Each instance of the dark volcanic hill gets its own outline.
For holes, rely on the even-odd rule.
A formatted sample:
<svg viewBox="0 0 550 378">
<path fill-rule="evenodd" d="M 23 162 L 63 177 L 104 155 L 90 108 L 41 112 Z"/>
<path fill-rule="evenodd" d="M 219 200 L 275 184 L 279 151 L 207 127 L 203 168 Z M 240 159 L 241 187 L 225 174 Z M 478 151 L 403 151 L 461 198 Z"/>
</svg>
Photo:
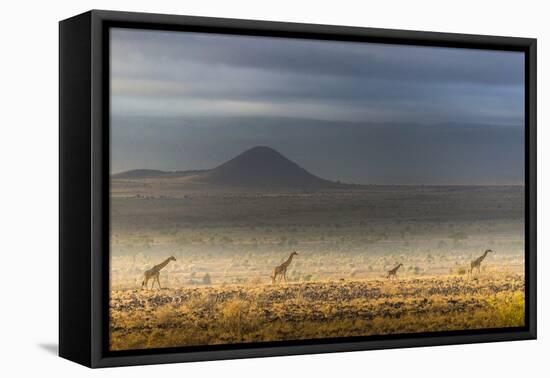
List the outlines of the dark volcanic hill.
<svg viewBox="0 0 550 378">
<path fill-rule="evenodd" d="M 340 183 L 323 179 L 314 175 L 287 158 L 272 148 L 264 146 L 259 146 L 250 149 L 230 160 L 210 170 L 204 170 L 173 172 L 167 172 L 152 170 L 135 170 L 116 174 L 113 178 L 135 179 L 160 177 L 164 178 L 189 177 L 189 182 L 208 184 L 218 186 L 253 188 L 264 188 L 273 187 L 317 189 L 330 188 L 351 188 L 357 185 Z"/>
<path fill-rule="evenodd" d="M 205 181 L 219 185 L 224 185 L 250 187 L 262 187 L 266 186 L 289 187 L 333 187 L 340 184 L 319 178 L 285 157 L 274 149 L 263 146 L 258 146 L 244 152 L 225 163 L 209 171 L 205 172 L 204 177 Z"/>
</svg>

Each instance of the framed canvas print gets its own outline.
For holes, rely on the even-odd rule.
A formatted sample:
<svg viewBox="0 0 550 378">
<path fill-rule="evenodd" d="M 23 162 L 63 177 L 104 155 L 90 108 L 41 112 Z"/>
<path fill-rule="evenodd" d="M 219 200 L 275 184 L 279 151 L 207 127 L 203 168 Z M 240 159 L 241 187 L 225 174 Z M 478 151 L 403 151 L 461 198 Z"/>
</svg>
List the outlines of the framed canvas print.
<svg viewBox="0 0 550 378">
<path fill-rule="evenodd" d="M 92 11 L 60 22 L 60 356 L 91 367 L 144 364 L 528 339 L 536 338 L 536 152 L 536 40 L 532 39 L 101 11 Z"/>
</svg>

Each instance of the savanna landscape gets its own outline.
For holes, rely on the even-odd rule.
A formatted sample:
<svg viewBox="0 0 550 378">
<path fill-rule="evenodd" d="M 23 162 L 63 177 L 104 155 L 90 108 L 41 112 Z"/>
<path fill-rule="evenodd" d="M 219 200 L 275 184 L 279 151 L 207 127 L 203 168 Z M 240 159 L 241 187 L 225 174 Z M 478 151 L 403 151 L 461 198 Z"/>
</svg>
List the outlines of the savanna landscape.
<svg viewBox="0 0 550 378">
<path fill-rule="evenodd" d="M 212 170 L 188 173 L 136 171 L 113 176 L 111 208 L 111 346 L 113 350 L 392 334 L 522 326 L 524 322 L 524 287 L 523 186 L 365 186 L 319 181 L 271 148 L 259 147 L 248 151 Z M 144 283 L 144 272 L 165 261 L 157 280 L 153 277 Z M 273 278 L 275 268 L 284 262 L 295 251 L 284 275 Z M 276 180 L 280 185 L 259 186 L 259 180 Z M 470 272 L 474 260 L 484 255 L 484 259 Z M 240 187 L 227 177 L 239 177 Z M 291 185 L 298 175 L 302 185 Z M 395 274 L 388 273 L 400 264 Z"/>
<path fill-rule="evenodd" d="M 109 32 L 110 86 L 110 251 L 109 346 L 112 351 L 173 347 L 185 347 L 519 327 L 525 325 L 525 59 L 524 52 L 345 40 L 277 37 L 111 27 Z"/>
</svg>

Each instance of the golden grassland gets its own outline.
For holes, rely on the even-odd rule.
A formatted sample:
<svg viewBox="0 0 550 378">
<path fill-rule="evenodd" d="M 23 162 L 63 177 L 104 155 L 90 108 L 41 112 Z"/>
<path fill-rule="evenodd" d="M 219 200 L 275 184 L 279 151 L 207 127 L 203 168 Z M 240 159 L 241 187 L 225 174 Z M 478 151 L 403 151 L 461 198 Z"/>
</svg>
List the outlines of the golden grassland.
<svg viewBox="0 0 550 378">
<path fill-rule="evenodd" d="M 111 208 L 110 279 L 111 297 L 110 346 L 114 350 L 393 334 L 521 326 L 524 322 L 524 187 L 424 187 L 375 186 L 346 192 L 282 192 L 270 193 L 198 191 L 182 192 L 155 182 L 134 183 L 132 188 L 113 182 Z M 160 273 L 163 290 L 140 290 L 144 272 L 170 256 L 176 257 Z M 288 284 L 271 285 L 270 275 L 293 251 L 299 252 L 287 270 Z M 482 263 L 481 272 L 472 277 L 466 274 L 471 262 L 487 249 L 493 250 Z M 383 278 L 399 263 L 403 264 L 395 281 Z"/>
<path fill-rule="evenodd" d="M 275 341 L 426 332 L 511 327 L 523 326 L 525 309 L 524 298 L 524 275 L 509 271 L 491 271 L 472 276 L 465 275 L 411 276 L 391 280 L 378 278 L 362 280 L 345 279 L 272 285 L 258 282 L 250 282 L 244 285 L 223 285 L 145 290 L 134 289 L 112 290 L 110 304 L 110 349 L 117 350 Z"/>
</svg>

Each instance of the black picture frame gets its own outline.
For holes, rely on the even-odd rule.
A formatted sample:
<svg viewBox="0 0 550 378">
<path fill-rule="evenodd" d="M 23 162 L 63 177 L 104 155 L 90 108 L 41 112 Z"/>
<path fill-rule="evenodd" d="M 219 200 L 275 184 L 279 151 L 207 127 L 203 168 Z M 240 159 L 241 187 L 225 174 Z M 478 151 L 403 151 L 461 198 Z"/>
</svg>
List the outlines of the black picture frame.
<svg viewBox="0 0 550 378">
<path fill-rule="evenodd" d="M 60 168 L 59 280 L 59 355 L 89 367 L 100 367 L 304 354 L 517 340 L 536 339 L 536 334 L 536 137 L 536 39 L 335 26 L 152 14 L 92 10 L 59 23 L 59 86 Z M 108 337 L 109 197 L 109 93 L 108 29 L 114 26 L 147 29 L 196 31 L 248 35 L 435 46 L 520 51 L 525 53 L 525 183 L 526 187 L 525 230 L 526 326 L 520 328 L 479 330 L 305 341 L 157 349 L 121 352 L 109 352 L 107 347 Z"/>
</svg>

